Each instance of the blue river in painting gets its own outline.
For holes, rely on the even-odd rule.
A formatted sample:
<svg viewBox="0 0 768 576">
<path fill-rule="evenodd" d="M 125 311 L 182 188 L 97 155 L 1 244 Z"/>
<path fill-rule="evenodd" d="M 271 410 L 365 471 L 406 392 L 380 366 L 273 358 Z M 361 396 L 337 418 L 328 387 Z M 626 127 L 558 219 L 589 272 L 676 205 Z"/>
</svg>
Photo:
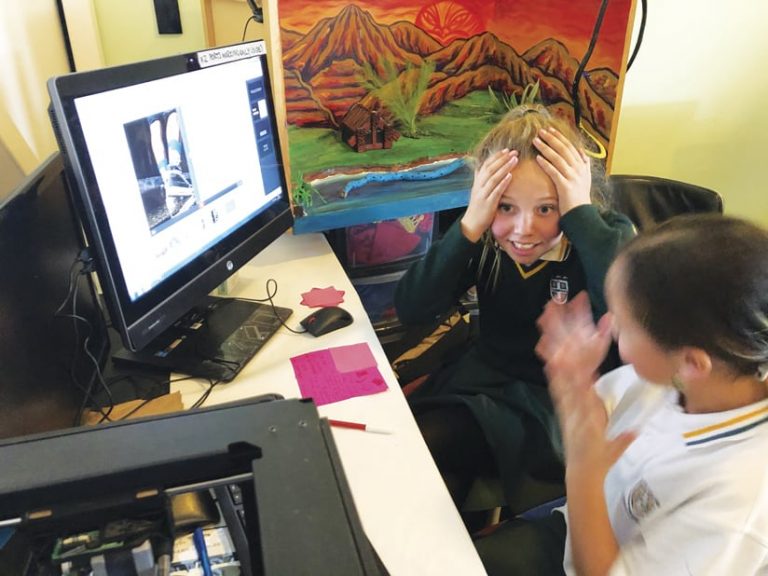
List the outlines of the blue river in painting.
<svg viewBox="0 0 768 576">
<path fill-rule="evenodd" d="M 377 172 L 370 172 L 362 174 L 357 178 L 346 183 L 343 189 L 344 196 L 348 197 L 353 191 L 366 186 L 375 182 L 396 182 L 434 180 L 447 176 L 465 165 L 464 159 L 459 158 L 451 161 L 435 163 L 427 166 L 421 166 L 406 170 L 399 171 Z"/>
<path fill-rule="evenodd" d="M 401 199 L 438 193 L 444 190 L 462 189 L 468 191 L 472 181 L 472 172 L 463 158 L 438 161 L 399 171 L 375 171 L 329 176 L 310 182 L 315 189 L 328 204 L 340 203 L 346 205 L 355 203 L 362 200 L 369 202 L 375 200 L 383 202 L 394 202 Z M 323 202 L 315 200 L 311 213 L 321 209 Z M 341 205 L 334 209 L 342 209 Z"/>
<path fill-rule="evenodd" d="M 313 202 L 295 222 L 294 228 L 297 233 L 310 232 L 348 226 L 361 223 L 391 219 L 421 213 L 433 212 L 466 205 L 472 184 L 473 172 L 464 158 L 449 158 L 398 171 L 374 170 L 352 174 L 337 174 L 310 181 L 316 192 Z"/>
</svg>

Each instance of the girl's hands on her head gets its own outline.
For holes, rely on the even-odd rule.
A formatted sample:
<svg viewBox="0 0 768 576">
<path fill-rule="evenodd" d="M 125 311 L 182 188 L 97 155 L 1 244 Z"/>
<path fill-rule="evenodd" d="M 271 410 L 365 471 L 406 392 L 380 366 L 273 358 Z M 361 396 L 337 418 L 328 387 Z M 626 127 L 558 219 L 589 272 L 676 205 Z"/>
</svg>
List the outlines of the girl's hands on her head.
<svg viewBox="0 0 768 576">
<path fill-rule="evenodd" d="M 605 438 L 607 416 L 603 403 L 594 389 L 599 367 L 606 355 L 611 342 L 611 318 L 607 313 L 596 326 L 593 321 L 589 299 L 584 291 L 567 304 L 558 304 L 550 300 L 538 322 L 542 335 L 535 352 L 545 361 L 545 370 L 549 383 L 549 390 L 559 418 L 566 454 L 566 465 L 576 471 L 584 471 L 590 474 L 605 474 L 634 438 L 629 435 L 624 435 L 611 440 Z"/>
<path fill-rule="evenodd" d="M 518 152 L 505 149 L 490 155 L 475 172 L 473 184 L 467 209 L 461 220 L 461 228 L 464 236 L 473 242 L 477 242 L 485 231 L 491 226 L 496 213 L 501 196 L 508 185 L 511 177 L 510 171 L 518 164 Z"/>
<path fill-rule="evenodd" d="M 551 128 L 540 131 L 538 137 L 534 140 L 534 144 L 540 153 L 536 159 L 539 165 L 552 180 L 556 187 L 559 199 L 559 211 L 562 216 L 573 208 L 577 206 L 591 203 L 590 193 L 591 187 L 591 167 L 589 159 L 583 150 L 578 149 L 556 129 Z"/>
</svg>

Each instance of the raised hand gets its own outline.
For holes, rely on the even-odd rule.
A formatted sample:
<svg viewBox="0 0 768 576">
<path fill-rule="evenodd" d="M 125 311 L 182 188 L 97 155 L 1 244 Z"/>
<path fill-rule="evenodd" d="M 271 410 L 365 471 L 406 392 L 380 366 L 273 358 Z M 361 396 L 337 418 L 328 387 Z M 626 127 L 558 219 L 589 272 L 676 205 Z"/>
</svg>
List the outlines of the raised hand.
<svg viewBox="0 0 768 576">
<path fill-rule="evenodd" d="M 632 436 L 626 435 L 610 440 L 605 439 L 607 416 L 602 402 L 594 390 L 594 384 L 598 377 L 598 371 L 611 343 L 611 319 L 609 313 L 602 317 L 596 326 L 593 321 L 588 297 L 584 291 L 566 304 L 560 304 L 550 301 L 538 321 L 542 336 L 535 350 L 545 362 L 545 370 L 549 383 L 549 390 L 559 418 L 566 452 L 567 466 L 581 467 L 603 475 L 623 452 L 632 440 Z"/>
<path fill-rule="evenodd" d="M 511 172 L 518 163 L 518 152 L 504 149 L 495 153 L 485 160 L 475 172 L 473 184 L 467 209 L 461 220 L 461 228 L 464 236 L 473 242 L 477 242 L 485 231 L 491 226 L 501 198 L 509 183 L 511 176 Z"/>
<path fill-rule="evenodd" d="M 582 291 L 564 305 L 551 301 L 546 305 L 544 311 L 537 321 L 537 325 L 540 331 L 540 337 L 535 350 L 537 354 L 544 362 L 548 362 L 558 350 L 569 343 L 575 331 L 581 327 L 595 329 L 589 298 L 586 291 Z M 595 369 L 601 363 L 597 362 Z"/>
<path fill-rule="evenodd" d="M 592 387 L 599 375 L 598 371 L 611 343 L 610 327 L 611 321 L 609 315 L 605 315 L 596 327 L 593 321 L 589 299 L 586 292 L 581 292 L 569 302 L 562 305 L 550 300 L 537 322 L 541 335 L 535 351 L 545 362 L 545 370 L 549 383 L 549 390 L 556 408 L 560 411 L 560 405 L 571 401 L 573 395 L 577 397 Z"/>
<path fill-rule="evenodd" d="M 591 203 L 590 193 L 591 185 L 591 167 L 589 159 L 583 150 L 578 149 L 555 128 L 551 127 L 540 131 L 538 137 L 534 139 L 534 144 L 540 153 L 536 159 L 539 165 L 552 180 L 557 188 L 561 216 L 577 206 Z"/>
</svg>

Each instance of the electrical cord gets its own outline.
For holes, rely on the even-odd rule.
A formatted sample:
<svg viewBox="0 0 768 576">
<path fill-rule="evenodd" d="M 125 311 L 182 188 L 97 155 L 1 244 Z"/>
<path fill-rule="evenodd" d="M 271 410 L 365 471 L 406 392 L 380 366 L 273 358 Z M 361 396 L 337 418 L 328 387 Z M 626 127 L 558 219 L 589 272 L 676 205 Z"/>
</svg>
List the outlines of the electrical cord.
<svg viewBox="0 0 768 576">
<path fill-rule="evenodd" d="M 107 396 L 109 407 L 105 410 L 104 406 L 97 404 L 96 409 L 102 416 L 99 422 L 110 421 L 109 417 L 114 408 L 114 402 L 110 388 L 105 381 L 98 361 L 93 354 L 89 347 L 91 335 L 93 334 L 93 328 L 89 320 L 77 313 L 77 299 L 79 283 L 79 277 L 87 275 L 92 269 L 92 261 L 82 252 L 75 260 L 70 268 L 69 279 L 69 284 L 66 297 L 54 313 L 55 318 L 71 319 L 73 323 L 73 329 L 75 344 L 75 348 L 70 366 L 70 377 L 77 388 L 83 392 L 83 399 L 76 415 L 74 426 L 79 425 L 86 407 L 89 401 L 94 401 L 93 394 L 94 385 L 98 382 Z M 79 322 L 83 323 L 87 330 L 87 334 L 82 342 L 82 350 L 94 367 L 94 378 L 90 379 L 88 386 L 83 386 L 76 374 L 77 364 L 80 357 L 80 331 L 78 327 Z M 63 312 L 70 304 L 71 312 L 67 313 Z M 82 265 L 78 271 L 78 264 Z"/>
<path fill-rule="evenodd" d="M 209 385 L 208 389 L 200 396 L 197 401 L 190 406 L 191 409 L 201 407 L 208 398 L 216 386 L 220 384 L 223 381 L 221 380 L 214 381 L 208 378 Z"/>
<path fill-rule="evenodd" d="M 153 401 L 161 397 L 161 396 L 153 396 L 149 398 L 145 398 L 141 403 L 119 418 L 113 421 L 118 421 L 125 420 Z M 168 385 L 175 383 L 192 379 L 193 379 L 192 375 L 179 378 L 168 381 Z M 134 377 L 131 375 L 125 375 L 110 381 L 110 385 L 112 385 L 119 381 Z M 165 380 L 158 380 L 157 385 L 165 385 Z"/>
<path fill-rule="evenodd" d="M 270 278 L 266 280 L 265 288 L 267 296 L 262 299 L 237 297 L 241 300 L 263 304 L 269 302 L 275 318 L 289 331 L 296 334 L 302 334 L 307 332 L 307 330 L 297 331 L 288 326 L 279 313 L 273 299 L 277 293 L 278 287 L 277 280 Z M 197 355 L 204 360 L 224 365 L 229 365 L 233 366 L 232 371 L 237 372 L 241 367 L 241 363 L 234 361 L 202 354 L 198 350 Z M 209 397 L 215 387 L 219 385 L 223 380 L 216 380 L 208 379 L 209 386 L 205 392 L 192 404 L 191 408 L 198 408 L 202 406 Z M 121 417 L 121 420 L 126 418 L 133 414 L 150 402 L 153 398 L 146 400 Z M 184 377 L 170 381 L 171 383 L 190 379 L 193 377 Z"/>
<path fill-rule="evenodd" d="M 647 20 L 647 0 L 641 0 L 641 19 L 635 46 L 627 64 L 626 71 L 630 69 L 638 53 L 643 40 L 645 28 Z"/>
<path fill-rule="evenodd" d="M 575 124 L 578 128 L 581 124 L 581 107 L 578 89 L 587 64 L 591 56 L 597 41 L 604 17 L 608 4 L 608 0 L 602 0 L 587 50 L 584 55 L 575 74 L 571 90 L 571 95 L 573 103 Z"/>
<path fill-rule="evenodd" d="M 246 22 L 243 29 L 242 37 L 241 41 L 245 41 L 247 30 L 249 25 L 251 21 L 255 21 L 258 22 L 254 16 L 250 16 L 246 21 Z"/>
</svg>

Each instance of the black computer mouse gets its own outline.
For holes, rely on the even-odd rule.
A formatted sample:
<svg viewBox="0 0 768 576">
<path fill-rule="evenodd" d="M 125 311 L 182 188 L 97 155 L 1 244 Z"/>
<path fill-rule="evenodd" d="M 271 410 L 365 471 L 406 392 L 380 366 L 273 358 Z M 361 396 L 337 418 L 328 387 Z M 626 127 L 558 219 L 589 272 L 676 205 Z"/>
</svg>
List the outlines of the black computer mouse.
<svg viewBox="0 0 768 576">
<path fill-rule="evenodd" d="M 349 312 L 339 307 L 323 307 L 311 313 L 300 322 L 309 333 L 316 337 L 320 336 L 349 325 L 353 322 L 353 318 Z"/>
</svg>

